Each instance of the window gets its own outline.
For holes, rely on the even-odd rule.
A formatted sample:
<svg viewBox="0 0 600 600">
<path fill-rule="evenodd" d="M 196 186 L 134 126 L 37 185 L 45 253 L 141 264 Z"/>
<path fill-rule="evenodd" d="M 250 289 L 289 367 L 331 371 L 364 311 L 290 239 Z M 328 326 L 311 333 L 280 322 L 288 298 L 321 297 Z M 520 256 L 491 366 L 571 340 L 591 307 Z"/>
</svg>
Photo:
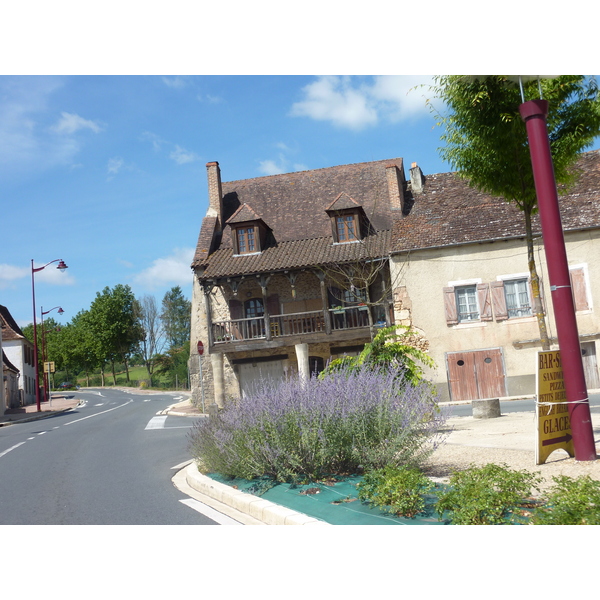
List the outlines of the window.
<svg viewBox="0 0 600 600">
<path fill-rule="evenodd" d="M 512 280 L 504 281 L 504 287 L 506 306 L 509 320 L 511 318 L 530 316 L 532 315 L 532 310 L 528 287 L 529 288 L 527 279 Z"/>
<path fill-rule="evenodd" d="M 592 309 L 591 299 L 588 294 L 587 277 L 587 265 L 578 265 L 569 267 L 571 285 L 575 309 L 577 311 L 586 311 Z"/>
<path fill-rule="evenodd" d="M 237 242 L 237 246 L 238 254 L 242 254 L 254 252 L 256 251 L 255 231 L 254 227 L 244 227 L 236 229 Z"/>
<path fill-rule="evenodd" d="M 262 317 L 264 314 L 264 309 L 263 302 L 260 298 L 255 298 L 245 301 L 244 306 L 245 314 L 246 318 Z"/>
<path fill-rule="evenodd" d="M 356 215 L 354 214 L 348 214 L 336 217 L 337 239 L 338 242 L 345 242 L 357 240 Z"/>
<path fill-rule="evenodd" d="M 458 287 L 455 289 L 458 320 L 459 323 L 464 322 L 479 320 L 479 311 L 477 301 L 477 290 L 475 285 L 469 285 L 471 286 Z"/>
</svg>

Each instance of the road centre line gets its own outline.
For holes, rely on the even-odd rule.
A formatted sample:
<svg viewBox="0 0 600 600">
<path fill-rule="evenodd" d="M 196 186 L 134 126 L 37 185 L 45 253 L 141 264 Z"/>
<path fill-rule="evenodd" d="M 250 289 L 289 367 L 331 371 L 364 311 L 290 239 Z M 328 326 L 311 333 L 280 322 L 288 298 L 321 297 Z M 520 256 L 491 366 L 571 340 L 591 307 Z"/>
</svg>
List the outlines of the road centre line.
<svg viewBox="0 0 600 600">
<path fill-rule="evenodd" d="M 25 442 L 21 442 L 17 444 L 0 453 L 0 457 L 2 457 L 7 454 L 11 451 L 24 444 L 25 444 Z"/>
<path fill-rule="evenodd" d="M 81 418 L 64 424 L 65 426 L 85 420 L 94 417 L 110 412 L 119 408 L 121 408 L 134 401 L 130 400 L 124 404 L 106 410 L 98 413 Z"/>
</svg>

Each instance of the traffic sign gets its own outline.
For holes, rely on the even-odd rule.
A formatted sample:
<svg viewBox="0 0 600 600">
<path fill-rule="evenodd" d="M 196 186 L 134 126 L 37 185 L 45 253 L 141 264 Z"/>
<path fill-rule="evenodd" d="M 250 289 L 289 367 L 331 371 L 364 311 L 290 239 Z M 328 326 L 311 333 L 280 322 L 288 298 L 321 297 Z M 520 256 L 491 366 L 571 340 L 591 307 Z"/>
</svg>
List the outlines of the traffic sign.
<svg viewBox="0 0 600 600">
<path fill-rule="evenodd" d="M 198 341 L 197 346 L 198 353 L 201 357 L 203 355 L 204 351 L 204 346 L 202 341 Z"/>
</svg>

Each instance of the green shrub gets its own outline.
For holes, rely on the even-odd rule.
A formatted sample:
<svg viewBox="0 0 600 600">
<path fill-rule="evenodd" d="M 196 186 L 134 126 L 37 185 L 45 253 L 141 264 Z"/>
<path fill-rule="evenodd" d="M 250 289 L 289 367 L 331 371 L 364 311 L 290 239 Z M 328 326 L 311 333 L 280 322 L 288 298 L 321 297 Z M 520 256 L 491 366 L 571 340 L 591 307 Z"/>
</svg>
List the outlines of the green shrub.
<svg viewBox="0 0 600 600">
<path fill-rule="evenodd" d="M 412 518 L 425 511 L 425 494 L 435 487 L 434 483 L 418 469 L 409 467 L 389 467 L 366 473 L 357 487 L 359 499 L 397 515 Z"/>
<path fill-rule="evenodd" d="M 549 491 L 546 498 L 546 505 L 534 512 L 532 520 L 533 524 L 550 525 L 600 525 L 600 481 L 592 479 L 588 475 L 575 479 L 562 475 L 553 478 L 554 485 Z"/>
<path fill-rule="evenodd" d="M 535 506 L 535 502 L 526 499 L 532 494 L 532 489 L 539 490 L 540 476 L 526 471 L 517 471 L 509 469 L 507 465 L 488 464 L 482 467 L 471 466 L 466 470 L 454 473 L 450 478 L 448 491 L 439 494 L 436 508 L 440 521 L 447 512 L 453 525 L 462 525 L 503 524 L 520 522 L 524 509 Z"/>
</svg>

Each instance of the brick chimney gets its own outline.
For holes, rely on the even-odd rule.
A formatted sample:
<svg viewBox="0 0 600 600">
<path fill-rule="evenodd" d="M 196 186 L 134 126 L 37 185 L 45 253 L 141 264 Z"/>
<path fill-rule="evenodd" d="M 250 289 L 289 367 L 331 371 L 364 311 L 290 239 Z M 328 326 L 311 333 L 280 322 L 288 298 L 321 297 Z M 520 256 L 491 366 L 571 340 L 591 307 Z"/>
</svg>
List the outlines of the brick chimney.
<svg viewBox="0 0 600 600">
<path fill-rule="evenodd" d="M 402 211 L 404 206 L 404 185 L 405 179 L 402 161 L 399 166 L 393 163 L 386 165 L 386 173 L 390 205 L 391 209 Z"/>
<path fill-rule="evenodd" d="M 411 188 L 413 194 L 420 194 L 423 190 L 424 178 L 423 174 L 419 166 L 414 161 L 411 166 L 410 172 Z"/>
<path fill-rule="evenodd" d="M 206 164 L 208 181 L 209 207 L 207 212 L 207 216 L 214 216 L 218 217 L 219 223 L 219 227 L 222 228 L 223 226 L 222 218 L 223 214 L 223 202 L 220 170 L 218 162 L 210 162 Z"/>
</svg>

